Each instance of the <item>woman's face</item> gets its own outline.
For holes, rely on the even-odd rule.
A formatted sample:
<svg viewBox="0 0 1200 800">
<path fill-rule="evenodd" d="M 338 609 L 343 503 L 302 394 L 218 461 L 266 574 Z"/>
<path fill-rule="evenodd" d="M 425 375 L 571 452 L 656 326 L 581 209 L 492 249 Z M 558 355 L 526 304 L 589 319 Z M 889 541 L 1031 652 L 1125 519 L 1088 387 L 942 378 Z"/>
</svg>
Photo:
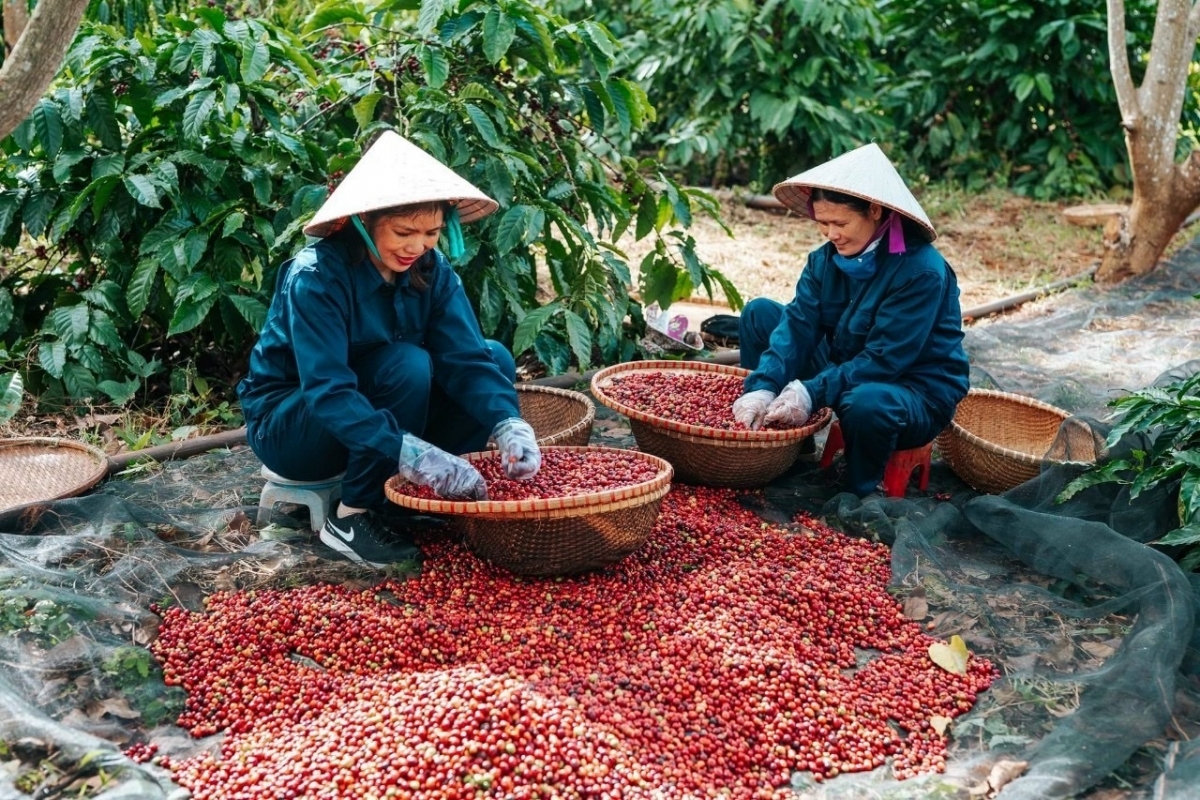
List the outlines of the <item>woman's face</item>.
<svg viewBox="0 0 1200 800">
<path fill-rule="evenodd" d="M 376 223 L 371 233 L 382 260 L 378 261 L 372 253 L 368 256 L 384 278 L 391 281 L 395 275 L 406 271 L 426 252 L 436 246 L 443 228 L 443 213 L 440 209 L 382 218 Z"/>
<path fill-rule="evenodd" d="M 860 212 L 849 206 L 818 199 L 813 204 L 813 212 L 820 231 L 835 247 L 840 255 L 849 257 L 858 255 L 867 246 L 877 229 L 882 216 L 882 206 L 873 202 L 866 213 Z"/>
</svg>

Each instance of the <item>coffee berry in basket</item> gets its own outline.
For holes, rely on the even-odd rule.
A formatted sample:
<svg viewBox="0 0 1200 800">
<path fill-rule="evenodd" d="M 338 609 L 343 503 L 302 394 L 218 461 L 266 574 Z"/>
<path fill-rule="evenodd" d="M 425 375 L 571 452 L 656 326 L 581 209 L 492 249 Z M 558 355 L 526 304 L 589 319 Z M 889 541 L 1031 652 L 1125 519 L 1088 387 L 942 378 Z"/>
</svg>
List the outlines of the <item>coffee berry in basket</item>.
<svg viewBox="0 0 1200 800">
<path fill-rule="evenodd" d="M 638 411 L 680 423 L 725 430 L 750 430 L 744 425 L 734 419 L 732 405 L 744 392 L 744 379 L 737 375 L 705 373 L 685 374 L 654 371 L 649 371 L 615 378 L 606 390 L 613 399 Z M 784 429 L 777 425 L 764 425 L 762 429 Z"/>
<path fill-rule="evenodd" d="M 473 462 L 485 479 L 489 501 L 508 501 L 556 498 L 590 494 L 641 484 L 654 479 L 658 473 L 658 467 L 647 461 L 630 459 L 617 452 L 595 452 L 544 450 L 542 457 L 542 465 L 536 476 L 528 480 L 513 480 L 505 475 L 500 454 L 490 455 Z M 402 482 L 397 487 L 398 491 L 411 496 L 431 500 L 443 499 L 430 488 Z"/>
</svg>

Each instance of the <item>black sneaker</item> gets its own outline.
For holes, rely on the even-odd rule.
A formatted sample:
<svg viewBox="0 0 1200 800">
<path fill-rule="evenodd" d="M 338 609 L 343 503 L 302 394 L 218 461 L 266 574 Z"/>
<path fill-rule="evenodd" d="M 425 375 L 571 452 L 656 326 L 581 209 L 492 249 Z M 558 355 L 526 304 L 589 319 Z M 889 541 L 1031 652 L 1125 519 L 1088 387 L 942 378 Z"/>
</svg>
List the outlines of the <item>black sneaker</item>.
<svg viewBox="0 0 1200 800">
<path fill-rule="evenodd" d="M 420 550 L 406 538 L 391 532 L 370 510 L 340 518 L 330 515 L 320 534 L 320 540 L 326 545 L 354 561 L 381 569 L 391 564 L 406 561 L 420 561 L 421 555 Z"/>
</svg>

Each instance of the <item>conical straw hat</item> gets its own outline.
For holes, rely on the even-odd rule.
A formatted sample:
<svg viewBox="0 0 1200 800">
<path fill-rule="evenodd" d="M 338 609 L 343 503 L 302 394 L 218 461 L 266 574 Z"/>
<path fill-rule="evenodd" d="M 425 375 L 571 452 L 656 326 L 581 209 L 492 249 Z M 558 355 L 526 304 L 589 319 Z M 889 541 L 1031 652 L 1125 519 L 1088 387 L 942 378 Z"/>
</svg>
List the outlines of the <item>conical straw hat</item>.
<svg viewBox="0 0 1200 800">
<path fill-rule="evenodd" d="M 304 229 L 305 234 L 322 237 L 327 236 L 340 227 L 339 223 L 352 215 L 395 206 L 440 201 L 447 201 L 457 207 L 462 224 L 472 222 L 497 210 L 499 204 L 435 158 L 393 131 L 385 131 L 368 150 L 332 193 Z"/>
<path fill-rule="evenodd" d="M 930 241 L 936 238 L 937 234 L 926 214 L 890 161 L 876 143 L 870 143 L 790 178 L 776 185 L 773 190 L 775 197 L 791 210 L 811 218 L 809 203 L 812 189 L 821 188 L 840 192 L 878 203 L 911 219 L 928 232 Z"/>
</svg>

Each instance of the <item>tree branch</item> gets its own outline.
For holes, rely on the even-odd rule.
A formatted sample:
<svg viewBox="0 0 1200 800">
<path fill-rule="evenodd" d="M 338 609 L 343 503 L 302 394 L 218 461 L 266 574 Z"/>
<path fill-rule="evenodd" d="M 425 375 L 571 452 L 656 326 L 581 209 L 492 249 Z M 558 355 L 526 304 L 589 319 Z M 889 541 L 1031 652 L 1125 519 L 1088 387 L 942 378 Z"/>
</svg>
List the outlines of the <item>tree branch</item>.
<svg viewBox="0 0 1200 800">
<path fill-rule="evenodd" d="M 8 136 L 30 113 L 58 72 L 66 52 L 73 40 L 89 0 L 42 0 L 37 5 L 18 41 L 0 69 L 0 139 Z"/>
<path fill-rule="evenodd" d="M 1122 125 L 1128 131 L 1136 126 L 1140 112 L 1136 88 L 1133 82 L 1128 57 L 1127 38 L 1124 0 L 1107 0 L 1108 22 L 1107 26 L 1110 64 L 1110 69 L 1122 117 Z"/>
</svg>

